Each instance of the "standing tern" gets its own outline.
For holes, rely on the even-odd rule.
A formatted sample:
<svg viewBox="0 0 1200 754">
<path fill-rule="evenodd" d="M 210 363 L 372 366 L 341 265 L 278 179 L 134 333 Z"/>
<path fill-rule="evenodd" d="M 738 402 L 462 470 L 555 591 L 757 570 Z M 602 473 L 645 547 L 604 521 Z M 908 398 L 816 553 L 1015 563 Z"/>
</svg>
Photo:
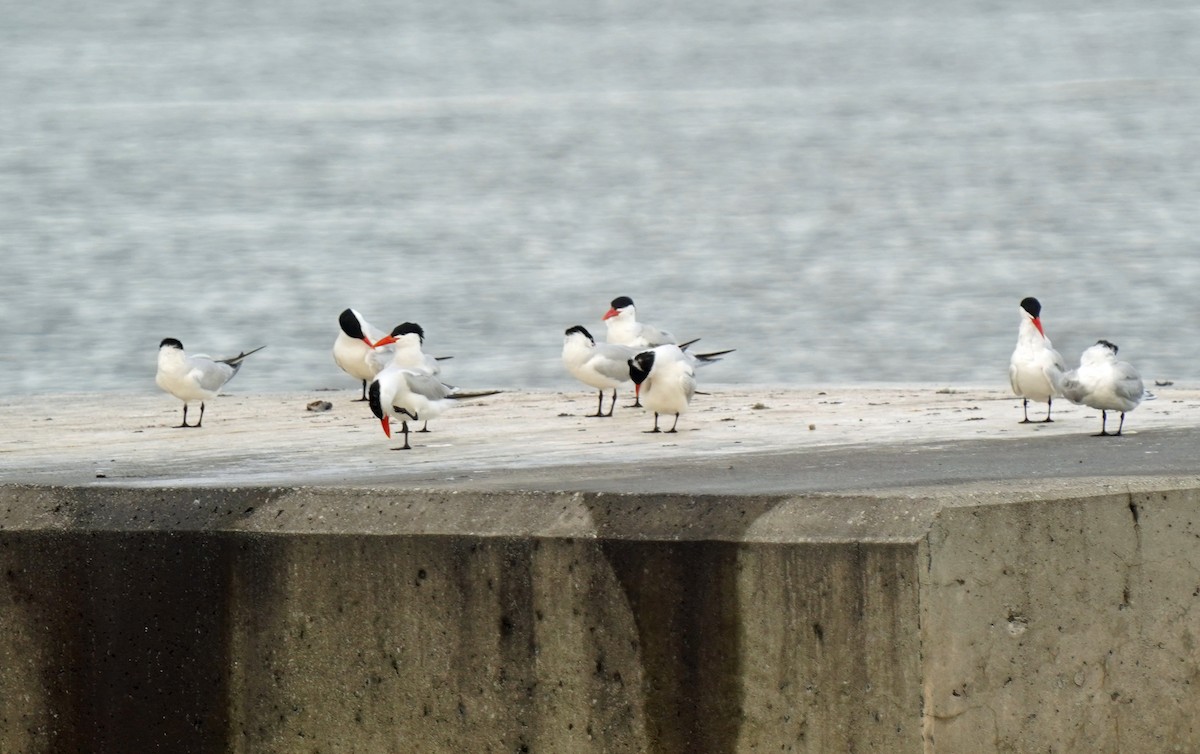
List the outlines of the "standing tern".
<svg viewBox="0 0 1200 754">
<path fill-rule="evenodd" d="M 165 337 L 160 343 L 157 365 L 156 383 L 162 389 L 184 402 L 182 423 L 177 428 L 197 428 L 201 426 L 205 408 L 204 401 L 216 397 L 220 389 L 239 371 L 244 360 L 250 355 L 266 347 L 262 346 L 227 359 L 214 359 L 204 354 L 187 355 L 180 340 Z M 194 425 L 187 424 L 188 402 L 200 400 L 200 417 Z"/>
<path fill-rule="evenodd" d="M 695 339 L 681 343 L 670 333 L 648 324 L 636 321 L 636 308 L 632 299 L 627 296 L 620 296 L 610 301 L 610 308 L 602 318 L 607 326 L 607 343 L 628 346 L 640 350 L 650 349 L 660 345 L 677 344 L 687 355 L 693 367 L 703 362 L 713 362 L 720 359 L 715 358 L 731 352 L 737 349 L 731 349 L 703 354 L 692 354 L 686 350 L 699 339 Z M 640 396 L 640 385 L 635 391 L 635 402 L 631 407 L 641 407 Z"/>
<path fill-rule="evenodd" d="M 1156 397 L 1145 390 L 1142 379 L 1135 368 L 1127 362 L 1117 360 L 1118 346 L 1103 339 L 1082 352 L 1079 367 L 1065 374 L 1062 380 L 1062 391 L 1064 396 L 1073 402 L 1101 410 L 1102 418 L 1102 429 L 1096 436 L 1121 436 L 1125 413 L 1134 409 L 1144 400 L 1151 400 Z M 1120 411 L 1120 423 L 1116 433 L 1107 433 L 1106 428 L 1106 411 Z"/>
<path fill-rule="evenodd" d="M 373 347 L 392 346 L 390 365 L 435 377 L 441 373 L 439 362 L 453 357 L 434 357 L 423 352 L 424 331 L 419 324 L 406 322 L 395 327 L 391 332 L 375 342 Z M 428 432 L 427 419 L 419 432 Z"/>
<path fill-rule="evenodd" d="M 598 344 L 586 328 L 577 325 L 567 329 L 564 334 L 562 357 L 563 364 L 572 376 L 585 384 L 599 389 L 598 413 L 587 415 L 591 417 L 611 417 L 615 408 L 617 387 L 631 379 L 629 361 L 639 352 L 634 347 L 610 343 Z M 604 390 L 612 388 L 612 404 L 608 413 L 603 413 Z"/>
<path fill-rule="evenodd" d="M 577 325 L 566 330 L 564 334 L 562 360 L 569 373 L 583 383 L 598 389 L 599 393 L 597 413 L 586 415 L 590 417 L 611 417 L 615 408 L 617 386 L 631 379 L 628 363 L 643 349 L 611 343 L 598 343 L 585 327 Z M 736 349 L 699 354 L 694 354 L 687 350 L 685 344 L 680 349 L 685 360 L 694 368 L 719 361 L 722 356 Z M 602 413 L 604 389 L 613 388 L 612 404 L 608 413 Z M 640 400 L 633 407 L 640 407 Z"/>
<path fill-rule="evenodd" d="M 369 324 L 356 309 L 347 308 L 339 316 L 339 324 L 340 330 L 333 346 L 333 357 L 338 366 L 349 375 L 362 382 L 362 397 L 358 401 L 367 401 L 367 385 L 391 360 L 393 351 L 389 348 L 374 349 L 375 342 L 384 337 L 385 333 Z"/>
<path fill-rule="evenodd" d="M 666 344 L 678 344 L 677 340 L 672 334 L 645 323 L 638 322 L 636 316 L 636 308 L 632 299 L 626 296 L 620 296 L 611 301 L 610 308 L 602 318 L 607 326 L 607 342 L 642 349 L 647 349 Z"/>
<path fill-rule="evenodd" d="M 397 450 L 411 450 L 407 420 L 420 421 L 435 418 L 450 407 L 453 395 L 451 387 L 440 382 L 437 378 L 422 372 L 391 365 L 381 371 L 370 384 L 368 390 L 368 399 L 372 412 L 381 422 L 385 435 L 391 438 L 390 419 L 401 421 L 405 444 Z"/>
<path fill-rule="evenodd" d="M 668 433 L 675 433 L 679 414 L 686 411 L 696 391 L 696 383 L 691 362 L 678 346 L 669 343 L 638 354 L 627 362 L 631 379 L 641 387 L 641 393 L 645 399 L 645 407 L 654 412 L 654 428 L 647 432 L 656 433 L 661 431 L 658 426 L 659 414 L 673 413 L 676 419 Z"/>
<path fill-rule="evenodd" d="M 1017 343 L 1010 360 L 1009 376 L 1013 392 L 1023 398 L 1024 420 L 1020 423 L 1032 423 L 1028 416 L 1028 404 L 1030 400 L 1047 401 L 1047 415 L 1043 422 L 1051 422 L 1052 398 L 1061 395 L 1060 384 L 1066 365 L 1062 357 L 1052 346 L 1050 339 L 1045 335 L 1040 318 L 1041 304 L 1036 298 L 1028 297 L 1020 302 L 1021 319 Z"/>
</svg>

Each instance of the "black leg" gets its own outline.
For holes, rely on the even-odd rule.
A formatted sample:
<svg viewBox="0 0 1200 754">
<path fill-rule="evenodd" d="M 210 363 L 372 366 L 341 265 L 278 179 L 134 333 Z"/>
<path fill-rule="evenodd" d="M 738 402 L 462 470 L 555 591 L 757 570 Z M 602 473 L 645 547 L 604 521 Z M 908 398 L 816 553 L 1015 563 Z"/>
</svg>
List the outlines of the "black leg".
<svg viewBox="0 0 1200 754">
<path fill-rule="evenodd" d="M 1102 410 L 1102 427 L 1101 432 L 1093 436 L 1108 436 L 1109 434 L 1106 430 L 1106 411 Z"/>
<path fill-rule="evenodd" d="M 408 437 L 409 433 L 408 425 L 406 419 L 401 419 L 402 424 L 401 428 L 404 438 L 404 443 L 402 447 L 397 448 L 393 448 L 393 450 L 411 450 Z"/>
<path fill-rule="evenodd" d="M 658 433 L 661 431 L 658 426 L 658 422 L 659 414 L 655 411 L 654 418 L 654 428 L 649 431 L 644 432 L 646 433 Z"/>
<path fill-rule="evenodd" d="M 1121 436 L 1123 428 L 1123 422 L 1125 417 L 1125 413 L 1123 410 L 1121 413 L 1119 427 L 1116 433 L 1117 436 Z"/>
<path fill-rule="evenodd" d="M 179 425 L 175 425 L 176 428 L 186 428 L 191 426 L 187 422 L 188 405 L 184 402 L 183 409 L 183 414 L 182 423 Z"/>
<path fill-rule="evenodd" d="M 612 417 L 615 407 L 617 392 L 616 388 L 613 389 L 612 401 L 609 412 L 604 416 L 608 417 Z M 601 407 L 603 400 L 603 392 L 601 389 L 601 397 L 600 395 L 601 403 Z"/>
<path fill-rule="evenodd" d="M 676 433 L 676 428 L 679 416 L 676 412 L 674 421 L 671 429 L 666 432 L 670 433 Z"/>
<path fill-rule="evenodd" d="M 1047 413 L 1046 417 L 1043 421 L 1043 423 L 1052 423 L 1053 421 L 1051 417 L 1052 398 L 1048 398 L 1047 403 Z"/>
<path fill-rule="evenodd" d="M 423 425 L 422 429 L 418 430 L 417 431 L 421 433 L 429 433 L 430 431 L 428 428 L 427 423 L 427 419 L 423 424 Z"/>
<path fill-rule="evenodd" d="M 195 426 L 197 428 L 201 427 L 202 422 L 205 409 L 205 405 L 204 402 L 201 402 L 200 407 L 200 416 Z"/>
<path fill-rule="evenodd" d="M 362 397 L 359 399 L 354 399 L 353 403 L 354 402 L 363 402 L 368 401 L 367 388 L 368 383 L 367 380 L 362 380 Z"/>
<path fill-rule="evenodd" d="M 602 409 L 604 394 L 603 389 L 599 389 L 599 400 L 596 414 L 590 414 L 586 416 L 590 417 L 603 417 Z"/>
<path fill-rule="evenodd" d="M 1024 397 L 1023 401 L 1024 419 L 1020 423 L 1024 424 L 1028 423 L 1032 423 L 1028 417 L 1028 399 Z"/>
</svg>

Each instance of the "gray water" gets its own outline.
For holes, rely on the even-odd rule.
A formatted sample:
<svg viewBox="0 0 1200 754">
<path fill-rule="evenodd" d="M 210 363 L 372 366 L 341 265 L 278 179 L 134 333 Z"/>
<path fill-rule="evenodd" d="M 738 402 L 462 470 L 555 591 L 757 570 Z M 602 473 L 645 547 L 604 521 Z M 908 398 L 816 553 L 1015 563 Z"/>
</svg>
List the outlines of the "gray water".
<svg viewBox="0 0 1200 754">
<path fill-rule="evenodd" d="M 873 381 L 1005 383 L 1021 297 L 1039 296 L 1048 333 L 1070 361 L 1100 336 L 1113 340 L 1150 380 L 1200 378 L 1200 9 L 1193 0 L 832 2 L 673 2 L 545 0 L 431 3 L 208 0 L 204 2 L 0 0 L 0 389 L 4 393 L 152 390 L 157 343 L 167 335 L 218 356 L 267 343 L 229 387 L 237 392 L 353 386 L 329 357 L 339 310 L 352 305 L 381 327 L 409 319 L 425 326 L 428 351 L 457 357 L 446 365 L 447 380 L 467 387 L 574 387 L 558 362 L 563 329 L 581 323 L 599 335 L 610 298 L 631 295 L 642 318 L 735 355 L 701 374 L 702 382 L 810 384 Z"/>
</svg>

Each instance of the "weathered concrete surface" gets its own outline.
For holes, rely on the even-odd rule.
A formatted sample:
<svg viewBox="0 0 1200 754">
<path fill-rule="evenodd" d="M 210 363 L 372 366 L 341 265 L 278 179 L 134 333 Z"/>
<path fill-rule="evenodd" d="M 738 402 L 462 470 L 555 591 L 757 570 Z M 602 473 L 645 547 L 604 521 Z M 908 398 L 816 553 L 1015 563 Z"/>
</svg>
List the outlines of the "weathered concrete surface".
<svg viewBox="0 0 1200 754">
<path fill-rule="evenodd" d="M 1173 389 L 1130 416 L 1126 438 L 1096 438 L 1093 413 L 1065 406 L 1054 425 L 1018 426 L 1019 404 L 997 391 L 908 388 L 720 391 L 673 436 L 645 435 L 641 411 L 585 420 L 594 397 L 546 393 L 499 396 L 446 417 L 408 453 L 393 452 L 362 404 L 346 403 L 349 393 L 219 399 L 210 406 L 203 430 L 175 430 L 175 403 L 146 397 L 37 399 L 0 406 L 0 574 L 0 751 L 447 751 L 811 751 L 1200 751 L 1196 605 L 1200 602 L 1200 401 L 1194 390 Z M 309 415 L 302 407 L 314 397 L 333 400 L 334 411 Z"/>
</svg>

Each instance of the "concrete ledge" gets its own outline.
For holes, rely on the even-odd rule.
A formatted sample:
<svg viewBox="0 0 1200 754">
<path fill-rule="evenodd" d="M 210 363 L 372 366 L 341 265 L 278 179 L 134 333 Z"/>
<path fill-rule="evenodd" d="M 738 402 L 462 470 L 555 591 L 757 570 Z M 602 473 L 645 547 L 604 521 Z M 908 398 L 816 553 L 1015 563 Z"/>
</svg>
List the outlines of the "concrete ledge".
<svg viewBox="0 0 1200 754">
<path fill-rule="evenodd" d="M 1200 603 L 1200 480 L 1194 469 L 1196 431 L 1164 423 L 1102 446 L 1079 431 L 1068 413 L 1060 424 L 1017 441 L 970 438 L 946 442 L 957 421 L 910 440 L 721 453 L 655 442 L 634 446 L 656 461 L 633 470 L 600 459 L 615 450 L 608 442 L 579 452 L 590 464 L 496 465 L 454 481 L 450 455 L 358 477 L 358 486 L 331 485 L 325 469 L 313 470 L 305 487 L 244 485 L 246 476 L 279 474 L 235 433 L 121 429 L 136 436 L 104 447 L 125 478 L 97 477 L 84 445 L 59 452 L 55 470 L 39 466 L 54 451 L 44 435 L 0 448 L 6 478 L 43 483 L 0 485 L 0 751 L 666 752 L 825 751 L 944 752 L 1200 750 L 1196 606 Z M 335 439 L 302 459 L 344 458 L 356 430 L 326 431 Z M 389 460 L 401 456 L 373 443 L 346 462 L 367 471 L 370 447 Z M 727 431 L 719 415 L 674 443 Z M 1099 459 L 1109 475 L 1069 473 L 1079 460 Z M 268 422 L 243 433 L 259 442 L 280 432 Z M 982 411 L 1008 414 L 1010 405 L 974 398 Z M 1007 480 L 964 482 L 988 469 Z M 211 467 L 183 455 L 199 445 Z M 585 435 L 628 428 L 585 425 Z M 300 461 L 282 455 L 277 466 L 289 471 Z"/>
<path fill-rule="evenodd" d="M 796 750 L 955 751 L 1194 750 L 1199 746 L 1195 607 L 1200 601 L 1196 489 L 1166 489 L 1026 502 L 964 490 L 918 501 L 837 496 L 733 499 L 709 497 L 498 493 L 479 496 L 351 490 L 86 490 L 5 487 L 0 496 L 7 517 L 0 541 L 7 609 L 0 613 L 0 749 L 7 751 L 135 750 L 140 751 L 709 751 Z M 912 531 L 897 537 L 878 517 L 850 538 L 804 536 L 799 525 L 824 515 L 864 521 L 883 507 L 912 509 Z M 16 510 L 39 526 L 13 525 Z"/>
</svg>

